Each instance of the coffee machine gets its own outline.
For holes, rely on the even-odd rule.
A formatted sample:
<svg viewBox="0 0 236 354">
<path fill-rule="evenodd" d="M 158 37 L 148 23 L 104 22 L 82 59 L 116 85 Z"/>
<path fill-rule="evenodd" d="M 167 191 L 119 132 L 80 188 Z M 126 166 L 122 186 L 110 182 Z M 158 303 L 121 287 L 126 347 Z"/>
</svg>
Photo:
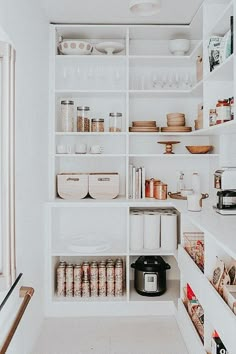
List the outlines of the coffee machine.
<svg viewBox="0 0 236 354">
<path fill-rule="evenodd" d="M 215 171 L 214 176 L 214 187 L 218 190 L 217 192 L 217 196 L 216 211 L 221 214 L 224 215 L 236 215 L 236 168 L 226 168 Z"/>
</svg>

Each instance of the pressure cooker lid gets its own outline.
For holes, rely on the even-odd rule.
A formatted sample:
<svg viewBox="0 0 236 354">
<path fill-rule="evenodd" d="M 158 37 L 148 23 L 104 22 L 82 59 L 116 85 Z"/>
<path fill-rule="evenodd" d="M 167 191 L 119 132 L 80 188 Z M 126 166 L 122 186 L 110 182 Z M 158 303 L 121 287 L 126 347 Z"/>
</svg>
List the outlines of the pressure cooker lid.
<svg viewBox="0 0 236 354">
<path fill-rule="evenodd" d="M 165 262 L 163 258 L 160 256 L 142 256 L 138 258 L 135 263 L 132 264 L 131 267 L 137 270 L 149 272 L 156 271 L 164 271 L 171 268 L 169 264 Z"/>
</svg>

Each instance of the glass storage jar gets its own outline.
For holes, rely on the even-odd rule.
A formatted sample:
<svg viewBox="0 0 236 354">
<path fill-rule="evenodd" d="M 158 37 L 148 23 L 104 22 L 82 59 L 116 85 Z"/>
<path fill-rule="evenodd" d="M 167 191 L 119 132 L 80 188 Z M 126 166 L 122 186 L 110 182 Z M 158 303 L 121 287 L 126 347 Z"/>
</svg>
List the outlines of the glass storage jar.
<svg viewBox="0 0 236 354">
<path fill-rule="evenodd" d="M 63 132 L 73 132 L 74 111 L 74 102 L 70 100 L 65 100 L 61 101 L 61 127 Z"/>
<path fill-rule="evenodd" d="M 122 113 L 110 113 L 109 116 L 109 132 L 121 132 L 122 130 Z"/>
<path fill-rule="evenodd" d="M 94 132 L 104 132 L 104 119 L 100 118 L 93 118 L 91 121 L 91 131 Z"/>
<path fill-rule="evenodd" d="M 80 132 L 89 132 L 90 130 L 90 121 L 89 114 L 90 108 L 87 106 L 81 106 L 77 107 L 77 131 Z"/>
<path fill-rule="evenodd" d="M 218 100 L 218 102 L 216 106 L 216 110 L 217 116 L 216 124 L 218 124 L 229 121 L 231 120 L 230 105 L 229 101 L 228 99 L 224 99 L 222 100 Z"/>
</svg>

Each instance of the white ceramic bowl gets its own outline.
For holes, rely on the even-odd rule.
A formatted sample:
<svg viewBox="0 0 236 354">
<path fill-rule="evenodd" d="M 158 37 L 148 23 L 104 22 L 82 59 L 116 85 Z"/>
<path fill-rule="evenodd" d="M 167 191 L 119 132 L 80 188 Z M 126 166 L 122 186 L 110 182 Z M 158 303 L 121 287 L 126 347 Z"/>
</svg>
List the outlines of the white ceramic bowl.
<svg viewBox="0 0 236 354">
<path fill-rule="evenodd" d="M 189 51 L 190 47 L 190 41 L 187 39 L 174 39 L 169 41 L 169 48 L 170 52 L 174 55 L 184 55 Z"/>
<path fill-rule="evenodd" d="M 93 50 L 93 46 L 88 42 L 83 41 L 74 39 L 76 40 L 63 40 L 59 45 L 59 50 L 61 54 L 68 55 L 87 55 L 91 54 L 92 50 Z"/>
</svg>

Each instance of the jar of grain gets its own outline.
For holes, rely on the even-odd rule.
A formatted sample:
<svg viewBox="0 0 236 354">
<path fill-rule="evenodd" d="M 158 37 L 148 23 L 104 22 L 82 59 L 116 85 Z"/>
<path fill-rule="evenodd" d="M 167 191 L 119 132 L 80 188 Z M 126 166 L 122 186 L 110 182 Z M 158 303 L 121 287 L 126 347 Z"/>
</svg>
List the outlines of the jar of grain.
<svg viewBox="0 0 236 354">
<path fill-rule="evenodd" d="M 121 132 L 122 130 L 122 113 L 110 113 L 109 116 L 109 132 Z"/>
<path fill-rule="evenodd" d="M 77 107 L 77 131 L 80 132 L 89 132 L 90 130 L 90 123 L 89 114 L 90 108 L 86 106 L 81 106 Z"/>
<path fill-rule="evenodd" d="M 61 101 L 61 127 L 63 132 L 73 132 L 74 111 L 74 102 L 70 100 L 65 100 Z"/>
<path fill-rule="evenodd" d="M 94 132 L 104 132 L 104 119 L 98 118 L 93 118 L 91 121 L 91 131 Z"/>
</svg>

